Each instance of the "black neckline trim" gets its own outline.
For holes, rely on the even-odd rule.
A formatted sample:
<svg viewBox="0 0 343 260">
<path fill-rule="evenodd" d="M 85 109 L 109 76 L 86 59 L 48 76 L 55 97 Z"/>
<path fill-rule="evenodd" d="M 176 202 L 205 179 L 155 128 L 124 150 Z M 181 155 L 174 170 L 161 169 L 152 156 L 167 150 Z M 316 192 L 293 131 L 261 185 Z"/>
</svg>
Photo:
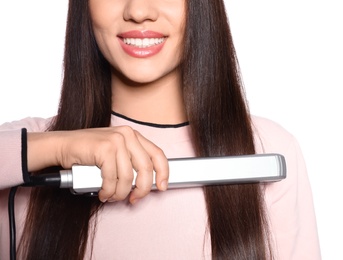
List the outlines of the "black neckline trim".
<svg viewBox="0 0 343 260">
<path fill-rule="evenodd" d="M 125 116 L 121 114 L 117 113 L 113 111 L 112 110 L 112 114 L 123 119 L 130 121 L 134 123 L 151 127 L 162 128 L 178 128 L 186 126 L 190 125 L 189 124 L 189 122 L 186 122 L 178 124 L 159 124 L 147 122 L 141 121 L 136 120 Z"/>
</svg>

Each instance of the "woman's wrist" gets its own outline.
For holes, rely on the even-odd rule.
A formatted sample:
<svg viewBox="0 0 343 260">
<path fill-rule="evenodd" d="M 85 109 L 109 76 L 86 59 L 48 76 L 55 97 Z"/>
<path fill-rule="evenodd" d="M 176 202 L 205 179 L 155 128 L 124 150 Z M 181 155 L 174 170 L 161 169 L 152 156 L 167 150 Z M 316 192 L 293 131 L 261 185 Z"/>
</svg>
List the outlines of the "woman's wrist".
<svg viewBox="0 0 343 260">
<path fill-rule="evenodd" d="M 56 155 L 61 143 L 56 132 L 31 132 L 27 134 L 27 171 L 32 172 L 40 170 L 48 167 L 53 166 L 59 165 L 58 160 Z"/>
</svg>

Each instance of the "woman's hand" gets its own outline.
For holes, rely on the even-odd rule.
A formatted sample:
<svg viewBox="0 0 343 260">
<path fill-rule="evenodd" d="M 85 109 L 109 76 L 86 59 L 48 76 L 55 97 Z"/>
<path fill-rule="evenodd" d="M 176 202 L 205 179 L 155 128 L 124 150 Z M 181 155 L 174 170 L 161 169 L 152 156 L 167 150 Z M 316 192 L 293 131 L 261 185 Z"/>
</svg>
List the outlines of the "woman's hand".
<svg viewBox="0 0 343 260">
<path fill-rule="evenodd" d="M 162 191 L 166 190 L 168 181 L 169 172 L 167 159 L 162 150 L 145 138 L 139 133 L 131 128 L 127 126 L 100 128 L 85 129 L 70 131 L 60 131 L 41 133 L 28 133 L 28 171 L 35 171 L 52 166 L 59 165 L 68 170 L 73 164 L 84 165 L 95 165 L 100 168 L 103 180 L 102 188 L 99 192 L 99 198 L 102 202 L 123 200 L 130 194 L 129 202 L 134 203 L 139 199 L 142 198 L 150 192 L 153 181 L 153 171 L 156 171 L 156 184 L 158 189 Z M 137 172 L 137 176 L 135 184 L 135 188 L 131 193 L 133 178 L 133 169 Z"/>
</svg>

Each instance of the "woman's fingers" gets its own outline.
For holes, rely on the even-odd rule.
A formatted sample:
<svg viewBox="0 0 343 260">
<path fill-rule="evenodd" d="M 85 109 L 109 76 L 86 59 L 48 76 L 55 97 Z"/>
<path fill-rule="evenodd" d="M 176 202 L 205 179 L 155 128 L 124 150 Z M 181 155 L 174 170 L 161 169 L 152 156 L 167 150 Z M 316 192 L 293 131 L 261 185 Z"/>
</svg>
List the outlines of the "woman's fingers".
<svg viewBox="0 0 343 260">
<path fill-rule="evenodd" d="M 169 172 L 169 168 L 168 161 L 162 149 L 161 149 L 145 138 L 138 132 L 136 132 L 137 137 L 140 143 L 143 145 L 150 156 L 151 162 L 152 160 L 154 170 L 156 174 L 155 179 L 156 177 L 156 184 L 158 189 L 162 191 L 166 190 L 168 186 Z"/>
<path fill-rule="evenodd" d="M 162 191 L 166 190 L 168 182 L 169 172 L 168 162 L 166 157 L 161 149 L 145 138 L 139 133 L 135 132 L 138 141 L 142 146 L 148 157 L 141 157 L 133 158 L 132 162 L 137 172 L 135 187 L 130 196 L 130 202 L 135 203 L 139 199 L 145 196 L 150 192 L 153 180 L 153 175 L 155 171 L 156 184 L 158 189 Z"/>
<path fill-rule="evenodd" d="M 132 190 L 133 177 L 133 169 L 138 173 L 135 182 L 135 187 L 130 196 L 130 202 L 134 203 L 148 194 L 152 188 L 154 170 L 156 173 L 157 188 L 161 190 L 166 190 L 167 186 L 169 173 L 168 168 L 168 162 L 162 150 L 130 127 L 116 127 L 111 139 L 111 146 L 106 149 L 100 149 L 99 152 L 105 154 L 98 157 L 100 161 L 97 165 L 101 168 L 103 181 L 102 187 L 99 193 L 99 199 L 104 202 L 118 201 L 125 199 Z"/>
<path fill-rule="evenodd" d="M 132 166 L 130 158 L 126 149 L 118 149 L 116 155 L 116 159 L 104 164 L 101 168 L 103 182 L 101 190 L 99 192 L 99 199 L 103 202 L 110 202 L 122 200 L 126 198 L 130 192 L 132 188 L 133 177 L 133 173 Z"/>
</svg>

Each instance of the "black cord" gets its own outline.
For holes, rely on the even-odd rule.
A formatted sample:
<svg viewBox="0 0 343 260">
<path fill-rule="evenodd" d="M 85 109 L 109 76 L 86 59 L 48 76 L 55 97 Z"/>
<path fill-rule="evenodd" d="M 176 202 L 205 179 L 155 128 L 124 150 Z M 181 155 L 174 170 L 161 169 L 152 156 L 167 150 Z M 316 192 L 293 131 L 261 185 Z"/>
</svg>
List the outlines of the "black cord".
<svg viewBox="0 0 343 260">
<path fill-rule="evenodd" d="M 15 196 L 18 186 L 14 186 L 16 187 L 12 187 L 10 190 L 8 201 L 8 209 L 9 219 L 10 239 L 10 260 L 16 260 L 16 230 L 15 217 L 14 206 Z"/>
</svg>

